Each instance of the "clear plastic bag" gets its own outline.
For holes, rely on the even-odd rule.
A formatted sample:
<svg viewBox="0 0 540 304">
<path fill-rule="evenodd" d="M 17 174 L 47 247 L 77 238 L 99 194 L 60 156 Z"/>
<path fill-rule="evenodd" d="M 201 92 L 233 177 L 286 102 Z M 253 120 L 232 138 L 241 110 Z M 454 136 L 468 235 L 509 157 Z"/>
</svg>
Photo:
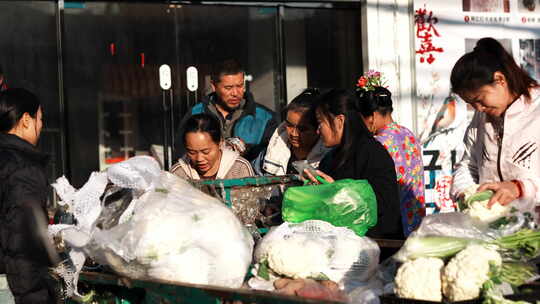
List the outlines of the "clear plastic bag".
<svg viewBox="0 0 540 304">
<path fill-rule="evenodd" d="M 95 244 L 86 250 L 90 255 L 95 257 L 97 262 L 109 264 L 116 271 L 128 276 L 140 276 L 173 281 L 231 287 L 240 287 L 250 263 L 253 243 L 251 237 L 231 211 L 218 200 L 193 189 L 190 185 L 172 174 L 162 171 L 161 180 L 163 188 L 148 192 L 139 198 L 131 220 L 112 229 L 96 231 Z M 100 253 L 104 248 L 109 249 L 109 254 L 100 257 Z M 114 258 L 114 256 L 122 258 L 125 262 Z"/>
<path fill-rule="evenodd" d="M 147 279 L 151 278 L 179 282 L 214 285 L 233 288 L 241 286 L 252 259 L 253 239 L 232 211 L 215 198 L 208 196 L 177 176 L 161 170 L 154 159 L 147 157 L 136 157 L 110 167 L 107 171 L 95 174 L 81 190 L 74 190 L 64 178 L 55 184 L 58 194 L 76 217 L 76 225 L 53 225 L 49 229 L 51 235 L 60 234 L 71 249 L 70 257 L 77 260 L 74 286 L 85 257 L 91 257 L 97 262 L 109 266 L 119 274 L 135 279 Z M 112 185 L 103 197 L 107 181 Z"/>
<path fill-rule="evenodd" d="M 258 263 L 267 263 L 273 271 L 286 276 L 300 278 L 325 279 L 333 281 L 339 284 L 341 288 L 348 292 L 356 288 L 373 277 L 377 270 L 379 259 L 380 250 L 376 242 L 366 237 L 360 237 L 351 230 L 343 227 L 336 227 L 327 222 L 316 220 L 309 220 L 299 224 L 286 223 L 274 228 L 260 241 L 255 250 L 255 258 Z"/>
</svg>

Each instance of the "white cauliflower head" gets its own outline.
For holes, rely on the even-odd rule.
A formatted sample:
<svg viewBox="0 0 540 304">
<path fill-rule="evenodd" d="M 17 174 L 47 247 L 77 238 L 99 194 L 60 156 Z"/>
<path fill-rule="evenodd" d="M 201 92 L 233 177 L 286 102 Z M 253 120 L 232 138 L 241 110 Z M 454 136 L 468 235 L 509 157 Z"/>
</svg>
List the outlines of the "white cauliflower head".
<svg viewBox="0 0 540 304">
<path fill-rule="evenodd" d="M 444 266 L 444 260 L 437 258 L 419 258 L 414 260 L 410 260 L 402 264 L 398 270 L 395 280 L 395 292 L 398 297 L 405 298 L 438 302 L 442 301 L 441 284 L 441 273 Z M 429 285 L 429 289 L 425 287 Z"/>
<path fill-rule="evenodd" d="M 317 220 L 310 220 L 300 223 L 285 223 L 270 230 L 258 244 L 254 254 L 258 263 L 267 262 L 269 268 L 277 274 L 293 278 L 327 278 L 339 284 L 343 289 L 353 288 L 359 282 L 367 281 L 375 274 L 379 260 L 379 247 L 374 241 L 366 237 L 360 237 L 351 230 L 343 227 L 336 227 L 329 223 Z"/>
<path fill-rule="evenodd" d="M 498 203 L 493 204 L 491 208 L 487 208 L 488 200 L 482 201 L 477 201 L 470 204 L 468 209 L 465 209 L 463 212 L 468 215 L 472 218 L 484 224 L 488 224 L 502 217 L 506 216 L 510 213 L 511 207 L 508 205 L 504 206 Z"/>
<path fill-rule="evenodd" d="M 286 242 L 274 242 L 269 248 L 267 257 L 269 267 L 279 274 L 294 278 L 307 278 L 321 276 L 321 269 L 326 269 L 329 262 L 329 252 L 331 252 L 330 243 L 308 238 L 306 235 L 296 235 Z"/>
<path fill-rule="evenodd" d="M 482 284 L 489 279 L 490 262 L 501 266 L 502 259 L 499 253 L 492 247 L 477 244 L 473 244 L 468 246 L 454 257 L 443 270 L 442 281 L 442 288 L 444 296 L 453 302 L 473 299 L 479 296 Z"/>
<path fill-rule="evenodd" d="M 472 188 L 468 188 L 465 192 L 464 200 L 460 204 L 460 210 L 481 224 L 486 225 L 502 217 L 509 215 L 511 210 L 511 205 L 506 205 L 504 206 L 496 202 L 491 208 L 488 208 L 488 203 L 493 194 L 493 191 L 472 192 Z M 476 189 L 476 184 L 473 188 Z"/>
</svg>

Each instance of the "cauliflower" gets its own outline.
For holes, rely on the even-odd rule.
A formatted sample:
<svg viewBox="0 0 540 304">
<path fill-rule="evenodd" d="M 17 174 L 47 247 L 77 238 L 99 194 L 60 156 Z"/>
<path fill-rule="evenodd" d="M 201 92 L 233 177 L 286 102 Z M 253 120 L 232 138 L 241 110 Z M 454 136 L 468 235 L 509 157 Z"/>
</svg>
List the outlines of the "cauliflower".
<svg viewBox="0 0 540 304">
<path fill-rule="evenodd" d="M 330 261 L 328 252 L 331 252 L 331 244 L 322 240 L 316 240 L 310 239 L 305 235 L 298 235 L 287 242 L 275 242 L 268 250 L 268 266 L 277 273 L 292 278 L 314 278 L 321 275 L 321 270 L 326 268 Z"/>
<path fill-rule="evenodd" d="M 336 227 L 329 223 L 317 220 L 310 220 L 295 224 L 286 222 L 278 227 L 274 227 L 258 244 L 255 253 L 256 262 L 263 265 L 267 264 L 268 268 L 277 274 L 296 279 L 324 279 L 334 281 L 344 288 L 353 288 L 356 283 L 367 281 L 375 274 L 379 260 L 380 249 L 374 241 L 366 237 L 360 237 L 351 230 L 343 227 Z"/>
<path fill-rule="evenodd" d="M 464 213 L 469 215 L 472 218 L 479 221 L 484 224 L 488 224 L 496 220 L 509 214 L 511 209 L 508 205 L 504 206 L 498 203 L 495 203 L 490 210 L 487 206 L 488 200 L 483 201 L 477 201 L 470 204 L 469 208 L 464 211 Z"/>
<path fill-rule="evenodd" d="M 483 283 L 489 279 L 490 261 L 498 266 L 502 264 L 502 259 L 499 253 L 493 248 L 486 245 L 473 244 L 468 246 L 454 257 L 447 265 L 444 269 L 442 275 L 442 288 L 444 296 L 453 302 L 467 300 L 477 298 L 480 294 L 480 290 Z"/>
<path fill-rule="evenodd" d="M 395 278 L 395 292 L 398 297 L 405 298 L 429 301 L 434 301 L 438 302 L 442 301 L 441 284 L 441 272 L 444 266 L 443 260 L 438 258 L 420 258 L 408 261 L 401 265 Z M 429 289 L 425 287 L 429 285 Z"/>
<path fill-rule="evenodd" d="M 509 205 L 504 206 L 496 202 L 490 209 L 487 205 L 493 194 L 491 190 L 474 193 L 470 187 L 465 192 L 464 200 L 459 204 L 461 211 L 480 223 L 486 225 L 493 222 L 498 219 L 509 215 L 512 207 Z M 476 185 L 473 187 L 476 189 Z"/>
</svg>

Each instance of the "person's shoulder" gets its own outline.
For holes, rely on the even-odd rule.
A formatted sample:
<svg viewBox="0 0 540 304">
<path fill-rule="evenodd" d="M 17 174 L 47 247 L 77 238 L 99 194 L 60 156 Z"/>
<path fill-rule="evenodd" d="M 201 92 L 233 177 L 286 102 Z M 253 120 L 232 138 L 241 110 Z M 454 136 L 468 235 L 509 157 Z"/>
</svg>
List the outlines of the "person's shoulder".
<svg viewBox="0 0 540 304">
<path fill-rule="evenodd" d="M 383 144 L 373 137 L 363 137 L 359 139 L 358 140 L 358 144 L 356 145 L 357 151 L 355 151 L 357 156 L 361 158 L 362 158 L 362 155 L 366 155 L 367 154 L 377 156 L 385 155 L 389 153 L 387 152 L 386 148 L 383 145 Z"/>
<path fill-rule="evenodd" d="M 204 113 L 207 106 L 207 103 L 203 101 L 201 101 L 192 106 L 190 111 L 189 112 L 190 115 L 194 115 Z"/>
<path fill-rule="evenodd" d="M 418 142 L 418 141 L 415 134 L 409 129 L 406 127 L 402 125 L 398 125 L 399 127 L 400 133 L 404 136 L 408 137 L 410 141 L 414 144 L 417 144 Z"/>
<path fill-rule="evenodd" d="M 257 111 L 259 111 L 272 114 L 273 116 L 275 112 L 269 108 L 264 105 L 263 105 L 259 103 L 255 102 L 255 106 Z"/>
<path fill-rule="evenodd" d="M 188 165 L 183 158 L 180 158 L 170 169 L 169 171 L 174 174 L 181 177 L 187 177 L 187 172 L 185 171 L 185 167 Z"/>
<path fill-rule="evenodd" d="M 242 166 L 249 167 L 251 168 L 251 163 L 246 159 L 239 155 L 238 155 L 236 159 L 235 160 L 235 164 Z"/>
<path fill-rule="evenodd" d="M 246 171 L 250 173 L 249 174 L 248 176 L 253 176 L 255 175 L 251 163 L 246 159 L 241 156 L 237 156 L 233 165 L 234 166 L 240 169 L 242 169 L 242 171 Z"/>
<path fill-rule="evenodd" d="M 21 164 L 20 157 L 11 151 L 7 150 L 0 150 L 0 177 L 3 179 L 8 177 L 14 172 L 18 169 L 21 168 Z"/>
<path fill-rule="evenodd" d="M 198 102 L 193 105 L 188 113 L 192 115 L 204 113 L 212 101 L 214 97 L 213 97 L 215 93 L 211 93 L 202 97 Z"/>
<path fill-rule="evenodd" d="M 0 175 L 9 174 L 19 170 L 28 168 L 30 170 L 42 170 L 42 166 L 38 161 L 34 160 L 30 157 L 28 157 L 23 153 L 12 150 L 6 149 L 2 149 L 0 152 Z"/>
<path fill-rule="evenodd" d="M 257 120 L 263 120 L 267 122 L 273 119 L 275 119 L 275 112 L 267 107 L 263 105 L 258 103 L 254 103 L 254 113 Z"/>
</svg>

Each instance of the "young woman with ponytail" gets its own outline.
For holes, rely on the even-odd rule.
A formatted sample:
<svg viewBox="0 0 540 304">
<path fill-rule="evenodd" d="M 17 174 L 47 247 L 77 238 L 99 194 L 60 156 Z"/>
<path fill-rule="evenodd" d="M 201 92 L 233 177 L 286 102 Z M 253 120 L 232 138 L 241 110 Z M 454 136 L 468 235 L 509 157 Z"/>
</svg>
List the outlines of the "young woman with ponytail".
<svg viewBox="0 0 540 304">
<path fill-rule="evenodd" d="M 356 94 L 359 99 L 359 111 L 368 129 L 381 144 L 387 149 L 395 164 L 395 169 L 399 186 L 401 216 L 405 236 L 408 236 L 421 223 L 422 219 L 425 215 L 424 182 L 424 174 L 421 148 L 413 133 L 407 128 L 396 123 L 392 117 L 393 107 L 393 103 L 391 97 L 391 93 L 387 88 L 380 86 L 374 86 L 368 90 L 359 86 L 356 91 Z"/>
<path fill-rule="evenodd" d="M 42 129 L 42 107 L 37 97 L 27 90 L 14 88 L 0 92 L 0 273 L 5 274 L 16 304 L 57 303 L 60 299 L 61 284 L 50 274 L 50 268 L 57 265 L 60 259 L 47 235 L 47 214 L 46 209 L 49 187 L 45 170 L 50 157 L 36 149 Z"/>
<path fill-rule="evenodd" d="M 320 96 L 316 108 L 316 115 L 319 126 L 318 131 L 325 146 L 335 148 L 325 156 L 319 166 L 318 174 L 329 182 L 340 179 L 367 179 L 376 194 L 378 210 L 378 220 L 377 225 L 368 231 L 366 235 L 373 238 L 398 239 L 404 238 L 401 222 L 398 187 L 393 161 L 386 149 L 378 142 L 368 130 L 359 115 L 358 100 L 354 93 L 339 89 L 334 89 Z M 313 177 L 311 181 L 316 181 Z"/>
<path fill-rule="evenodd" d="M 537 82 L 516 64 L 513 58 L 498 41 L 492 38 L 484 38 L 479 40 L 473 51 L 464 55 L 456 62 L 451 74 L 452 90 L 466 102 L 475 108 L 476 112 L 464 138 L 465 150 L 463 158 L 456 167 L 451 194 L 456 198 L 462 196 L 466 190 L 478 184 L 477 192 L 489 189 L 495 192 L 489 202 L 489 206 L 498 203 L 504 205 L 510 204 L 525 212 L 532 212 L 540 198 L 540 90 Z"/>
</svg>

